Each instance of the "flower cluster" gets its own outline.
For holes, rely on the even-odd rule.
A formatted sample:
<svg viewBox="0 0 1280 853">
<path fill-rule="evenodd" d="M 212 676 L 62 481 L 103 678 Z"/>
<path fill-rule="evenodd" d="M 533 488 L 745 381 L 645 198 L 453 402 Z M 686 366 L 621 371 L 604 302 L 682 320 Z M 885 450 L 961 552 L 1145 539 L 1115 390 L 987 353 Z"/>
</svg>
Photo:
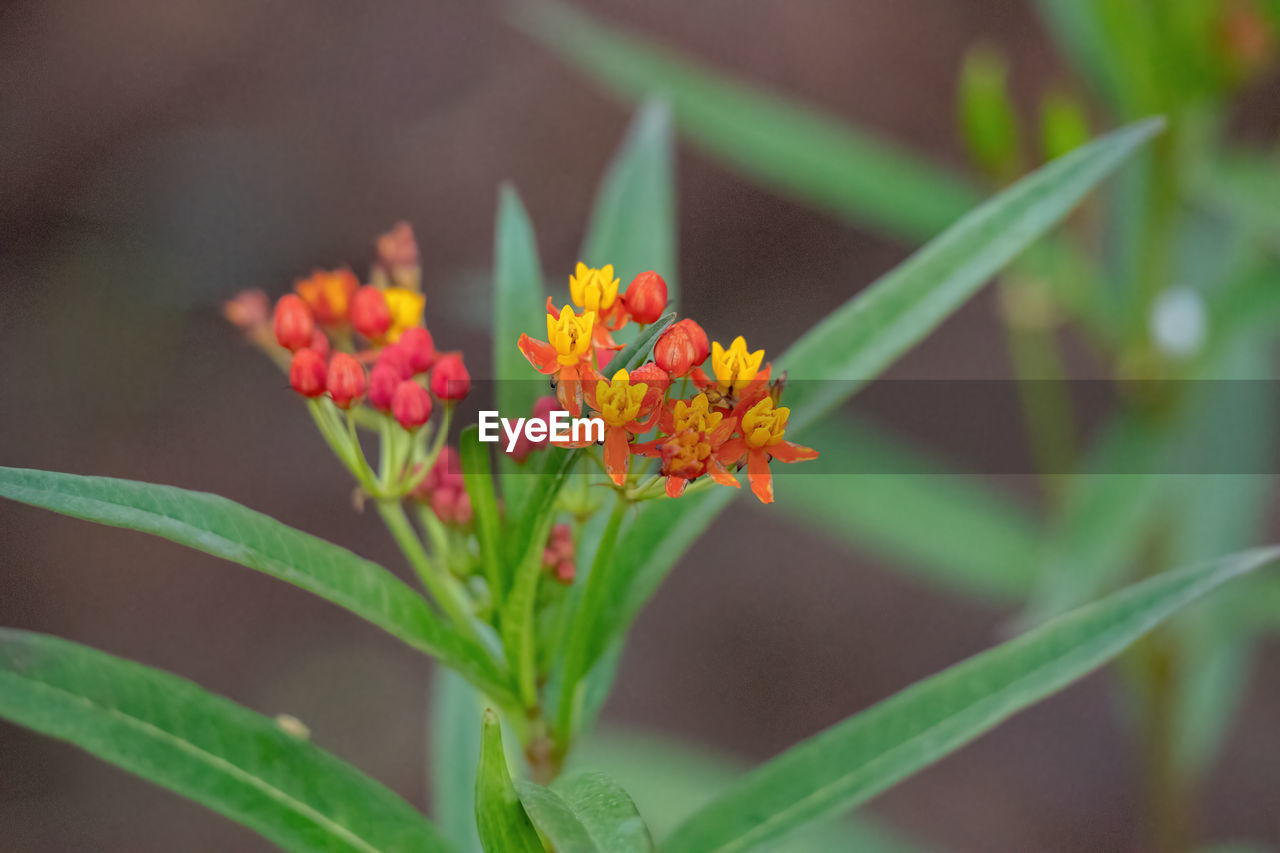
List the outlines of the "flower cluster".
<svg viewBox="0 0 1280 853">
<path fill-rule="evenodd" d="M 308 400 L 321 432 L 370 497 L 414 497 L 433 508 L 445 524 L 464 525 L 470 522 L 470 508 L 462 490 L 456 452 L 443 446 L 453 405 L 467 396 L 472 382 L 461 353 L 439 351 L 423 319 L 424 305 L 417 245 L 409 225 L 402 223 L 378 239 L 375 260 L 364 284 L 351 269 L 318 270 L 295 284 L 293 291 L 278 298 L 273 309 L 263 291 L 245 291 L 226 304 L 225 315 L 287 370 L 291 387 Z M 379 433 L 384 444 L 379 471 L 367 463 L 357 436 L 357 427 Z M 431 442 L 427 441 L 434 412 L 445 412 Z"/>
<path fill-rule="evenodd" d="M 739 487 L 734 471 L 745 465 L 753 493 L 765 504 L 774 501 L 770 461 L 795 462 L 815 459 L 818 452 L 785 439 L 789 409 L 778 404 L 785 382 L 773 379 L 763 350 L 750 351 L 741 335 L 727 347 L 709 340 L 701 326 L 689 318 L 668 325 L 653 345 L 652 359 L 631 370 L 607 368 L 612 356 L 623 347 L 614 338 L 631 322 L 644 326 L 661 320 L 668 301 L 667 286 L 659 275 L 650 271 L 637 276 L 622 294 L 611 264 L 597 270 L 579 263 L 569 282 L 571 302 L 558 309 L 547 299 L 547 341 L 522 334 L 516 345 L 538 372 L 551 377 L 559 404 L 576 417 L 586 409 L 604 422 L 603 463 L 610 480 L 633 500 L 657 496 L 680 497 L 689 485 L 700 480 Z M 657 466 L 647 481 L 640 481 L 646 467 Z"/>
</svg>

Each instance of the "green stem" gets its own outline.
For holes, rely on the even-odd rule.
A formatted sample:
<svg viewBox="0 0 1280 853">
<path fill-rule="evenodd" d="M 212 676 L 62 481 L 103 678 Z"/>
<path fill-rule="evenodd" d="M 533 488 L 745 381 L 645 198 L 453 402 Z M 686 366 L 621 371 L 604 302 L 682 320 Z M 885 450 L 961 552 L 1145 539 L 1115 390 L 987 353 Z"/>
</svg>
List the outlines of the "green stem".
<svg viewBox="0 0 1280 853">
<path fill-rule="evenodd" d="M 581 683 L 592 661 L 588 660 L 589 645 L 596 632 L 597 620 L 609 587 L 609 570 L 622 523 L 630 504 L 621 492 L 609 518 L 591 567 L 581 599 L 571 625 L 561 686 L 555 731 L 558 755 L 563 756 L 569 749 L 578 715 L 581 693 Z"/>
<path fill-rule="evenodd" d="M 388 529 L 424 585 L 447 615 L 471 636 L 475 633 L 469 598 L 464 588 L 440 565 L 431 561 L 404 510 L 399 498 L 379 499 L 375 504 Z"/>
</svg>

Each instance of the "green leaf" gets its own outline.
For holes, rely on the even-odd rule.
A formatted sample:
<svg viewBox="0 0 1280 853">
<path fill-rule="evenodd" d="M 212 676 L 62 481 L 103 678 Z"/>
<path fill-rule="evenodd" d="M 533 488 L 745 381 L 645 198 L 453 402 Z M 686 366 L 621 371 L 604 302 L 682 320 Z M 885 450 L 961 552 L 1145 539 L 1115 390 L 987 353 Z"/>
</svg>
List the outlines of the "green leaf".
<svg viewBox="0 0 1280 853">
<path fill-rule="evenodd" d="M 598 768 L 615 778 L 629 793 L 654 836 L 663 837 L 728 786 L 747 768 L 742 761 L 716 753 L 704 744 L 681 741 L 650 733 L 624 732 L 601 732 L 590 735 L 574 752 L 572 766 Z M 921 853 L 923 848 L 904 839 L 865 816 L 857 814 L 856 819 L 836 819 L 807 826 L 768 848 L 773 853 L 829 853 L 833 851 L 856 851 L 860 853 Z"/>
<path fill-rule="evenodd" d="M 285 849 L 296 851 L 420 851 L 449 849 L 434 827 L 405 801 L 358 770 L 285 729 L 275 721 L 206 691 L 184 679 L 51 636 L 0 628 L 0 717 L 75 745 L 111 763 L 191 799 L 246 826 Z"/>
<path fill-rule="evenodd" d="M 1060 221 L 1094 187 L 1164 126 L 1160 120 L 1149 120 L 1113 132 L 1039 169 L 987 202 L 823 320 L 782 356 L 779 367 L 788 371 L 787 404 L 792 408 L 792 429 L 810 424 L 883 370 L 932 331 L 983 286 L 1000 269 Z"/>
<path fill-rule="evenodd" d="M 434 814 L 442 832 L 460 852 L 475 853 L 481 849 L 475 816 L 475 799 L 477 780 L 477 757 L 481 752 L 481 730 L 474 723 L 485 707 L 484 698 L 467 682 L 453 671 L 443 667 L 436 667 L 432 676 L 430 735 L 430 774 Z"/>
<path fill-rule="evenodd" d="M 1227 580 L 1250 570 L 1280 561 L 1280 548 L 1267 548 L 1226 557 L 1213 562 L 1161 574 L 943 671 L 795 746 L 751 772 L 680 826 L 663 846 L 670 853 L 745 850 L 783 836 L 809 821 L 855 807 L 983 734 L 1013 714 L 1058 691 L 1107 662 L 1156 625 Z"/>
<path fill-rule="evenodd" d="M 1058 0 L 1036 0 L 1036 7 L 1055 40 L 1071 60 L 1076 69 L 1089 81 L 1090 85 L 1114 107 L 1120 102 L 1123 85 L 1119 78 L 1120 72 L 1115 65 L 1115 57 L 1108 47 L 1106 26 L 1098 10 L 1098 0 L 1073 0 L 1069 3 Z"/>
<path fill-rule="evenodd" d="M 1192 178 L 1192 190 L 1203 205 L 1228 217 L 1248 230 L 1275 252 L 1280 252 L 1280 156 L 1240 152 L 1206 164 Z"/>
<path fill-rule="evenodd" d="M 945 589 L 1002 603 L 1022 603 L 1033 586 L 1040 546 L 1038 524 L 1026 511 L 977 478 L 953 473 L 865 421 L 831 417 L 803 431 L 796 439 L 807 445 L 821 448 L 821 463 L 827 473 L 806 473 L 803 466 L 775 471 L 777 502 L 762 512 L 777 510 L 825 537 L 860 550 L 886 555 L 906 574 Z"/>
<path fill-rule="evenodd" d="M 516 191 L 507 185 L 500 190 L 495 239 L 493 325 L 495 400 L 498 410 L 504 417 L 528 417 L 539 395 L 546 393 L 546 382 L 536 375 L 516 344 L 521 333 L 531 333 L 537 338 L 544 322 L 546 297 L 535 235 L 527 214 Z M 513 460 L 503 454 L 498 458 L 502 495 L 511 506 L 519 506 L 526 478 Z"/>
<path fill-rule="evenodd" d="M 603 773 L 592 772 L 561 779 L 548 788 L 526 781 L 516 782 L 516 788 L 530 818 L 557 853 L 642 853 L 653 850 L 653 841 L 630 796 L 619 785 Z"/>
<path fill-rule="evenodd" d="M 475 814 L 481 843 L 486 853 L 543 853 L 544 848 L 513 786 L 502 741 L 501 727 L 497 715 L 491 710 L 485 710 L 482 722 L 481 747 L 475 797 Z"/>
<path fill-rule="evenodd" d="M 479 441 L 479 426 L 473 425 L 463 430 L 459 438 L 459 452 L 464 484 L 474 513 L 475 527 L 485 577 L 495 602 L 501 602 L 510 581 L 502 556 L 502 546 L 499 530 L 500 523 L 490 465 L 489 447 Z"/>
<path fill-rule="evenodd" d="M 1161 127 L 1158 121 L 1147 121 L 1103 137 L 1028 176 L 970 214 L 861 293 L 854 296 L 794 344 L 778 361 L 790 376 L 785 401 L 791 409 L 790 428 L 799 432 L 857 391 L 954 312 L 999 269 L 1058 222 L 1083 195 Z M 621 537 L 613 570 L 619 592 L 617 608 L 601 618 L 622 635 L 676 561 L 735 495 L 725 488 L 698 495 L 648 503 Z"/>
<path fill-rule="evenodd" d="M 653 270 L 667 282 L 671 305 L 678 305 L 674 156 L 670 113 L 665 104 L 650 101 L 641 108 L 631 126 L 621 148 L 612 161 L 600 187 L 591 215 L 581 255 L 584 263 L 597 268 L 612 263 L 624 289 L 639 273 Z"/>
<path fill-rule="evenodd" d="M 590 74 L 614 92 L 630 99 L 658 95 L 668 100 L 681 130 L 693 143 L 747 177 L 791 197 L 913 243 L 934 236 L 979 202 L 982 195 L 970 184 L 919 158 L 902 153 L 902 145 L 884 141 L 781 98 L 764 94 L 669 51 L 602 24 L 562 2 L 513 3 L 510 10 L 519 25 L 559 55 Z"/>
<path fill-rule="evenodd" d="M 497 701 L 511 701 L 505 679 L 486 651 L 439 618 L 422 597 L 385 569 L 341 547 L 295 529 L 220 496 L 171 487 L 117 479 L 0 467 L 0 496 L 97 523 L 149 533 L 262 572 L 301 587 L 360 616 L 417 649 L 434 656 L 463 673 Z"/>
</svg>

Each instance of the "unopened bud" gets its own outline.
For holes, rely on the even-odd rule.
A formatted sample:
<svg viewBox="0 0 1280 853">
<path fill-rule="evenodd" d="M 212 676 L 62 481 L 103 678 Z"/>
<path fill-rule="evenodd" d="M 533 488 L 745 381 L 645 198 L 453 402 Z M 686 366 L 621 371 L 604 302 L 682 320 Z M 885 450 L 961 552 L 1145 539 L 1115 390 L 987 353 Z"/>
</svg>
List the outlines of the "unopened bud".
<svg viewBox="0 0 1280 853">
<path fill-rule="evenodd" d="M 321 396 L 326 391 L 326 366 L 324 358 L 313 350 L 303 348 L 294 353 L 290 366 L 290 383 L 294 390 L 306 397 L 313 398 Z"/>
<path fill-rule="evenodd" d="M 654 271 L 639 274 L 630 284 L 624 296 L 624 303 L 631 316 L 636 322 L 644 324 L 653 323 L 661 317 L 668 300 L 668 289 L 664 280 Z"/>
<path fill-rule="evenodd" d="M 464 399 L 470 391 L 471 379 L 460 354 L 451 353 L 443 356 L 437 361 L 432 370 L 430 381 L 432 393 L 439 399 L 454 402 Z"/>
<path fill-rule="evenodd" d="M 287 294 L 279 299 L 275 307 L 273 324 L 276 340 L 280 345 L 293 352 L 308 347 L 312 341 L 314 329 L 314 318 L 306 303 L 296 294 Z"/>
<path fill-rule="evenodd" d="M 379 411 L 390 412 L 392 407 L 392 402 L 395 392 L 403 378 L 397 368 L 379 361 L 370 372 L 368 387 L 368 401 L 371 406 Z"/>
<path fill-rule="evenodd" d="M 414 374 L 408 355 L 397 343 L 384 348 L 379 352 L 376 362 L 376 366 L 386 366 L 395 371 L 400 379 L 410 379 Z"/>
<path fill-rule="evenodd" d="M 384 293 L 374 286 L 365 285 L 356 291 L 351 303 L 350 318 L 353 328 L 360 334 L 370 340 L 379 340 L 386 334 L 392 323 L 390 311 Z"/>
<path fill-rule="evenodd" d="M 328 391 L 339 408 L 346 409 L 364 395 L 367 383 L 364 367 L 351 355 L 340 351 L 332 357 L 328 369 L 326 381 Z"/>
<path fill-rule="evenodd" d="M 694 345 L 685 329 L 677 323 L 668 328 L 659 338 L 654 347 L 654 356 L 657 366 L 675 378 L 683 377 L 693 368 L 696 351 Z"/>
<path fill-rule="evenodd" d="M 432 403 L 430 395 L 423 387 L 413 380 L 402 380 L 394 392 L 391 407 L 393 415 L 403 428 L 413 431 L 428 422 L 432 412 Z"/>
<path fill-rule="evenodd" d="M 237 327 L 245 331 L 251 331 L 268 322 L 271 311 L 270 301 L 265 292 L 259 289 L 249 289 L 241 292 L 232 299 L 224 303 L 223 313 L 226 319 Z"/>
<path fill-rule="evenodd" d="M 704 329 L 694 320 L 687 318 L 679 321 L 674 325 L 683 329 L 688 336 L 694 347 L 694 354 L 693 365 L 701 365 L 710 355 L 710 342 Z"/>
<path fill-rule="evenodd" d="M 407 359 L 410 368 L 414 374 L 423 373 L 431 369 L 437 358 L 434 342 L 430 333 L 426 328 L 419 326 L 412 326 L 402 333 L 397 343 Z"/>
</svg>

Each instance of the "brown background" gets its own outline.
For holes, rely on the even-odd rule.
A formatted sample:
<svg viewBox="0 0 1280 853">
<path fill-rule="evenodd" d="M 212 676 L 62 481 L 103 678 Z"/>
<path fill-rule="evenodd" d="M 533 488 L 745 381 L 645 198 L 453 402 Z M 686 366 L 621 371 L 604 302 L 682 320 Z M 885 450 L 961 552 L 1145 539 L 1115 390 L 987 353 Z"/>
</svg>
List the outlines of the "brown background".
<svg viewBox="0 0 1280 853">
<path fill-rule="evenodd" d="M 508 28 L 488 3 L 383 4 L 173 0 L 89 3 L 33 1 L 5 4 L 0 26 L 0 463 L 129 477 L 221 493 L 399 568 L 394 548 L 372 521 L 349 511 L 349 484 L 272 366 L 242 344 L 218 317 L 218 302 L 245 285 L 279 292 L 314 265 L 365 264 L 370 237 L 402 217 L 416 225 L 427 266 L 428 318 L 442 347 L 462 347 L 482 377 L 490 345 L 484 329 L 496 185 L 513 180 L 531 210 L 548 272 L 569 270 L 597 179 L 628 121 L 628 111 Z M 991 643 L 1007 614 L 932 593 L 866 556 L 842 552 L 740 503 L 687 556 L 637 625 L 605 721 L 704 741 L 757 760 Z M 310 724 L 316 740 L 424 806 L 424 710 L 429 674 L 421 658 L 374 629 L 291 587 L 157 540 L 0 502 L 0 624 L 49 632 L 170 670 L 266 713 L 291 712 Z M 958 168 L 952 125 L 953 77 L 965 47 L 984 37 L 1011 53 L 1024 105 L 1063 69 L 1027 3 L 1010 0 L 894 0 L 590 4 L 713 64 L 842 116 Z M 880 798 L 868 811 L 946 850 L 1128 850 L 1136 845 L 1135 767 L 1104 678 L 1093 677 Z M 738 332 L 775 353 L 829 309 L 905 256 L 902 248 L 760 191 L 682 146 L 679 153 L 680 257 L 686 312 L 703 319 L 713 337 Z M 67 747 L 0 723 L 0 851 L 265 849 L 252 833 Z M 1273 640 L 1264 649 L 1243 715 L 1208 785 L 1205 833 L 1280 842 L 1274 792 L 1280 763 L 1280 695 L 1274 680 L 1280 649 Z M 894 371 L 902 377 L 1003 377 L 1008 371 L 986 296 L 964 310 Z M 1254 93 L 1243 121 L 1274 133 L 1275 97 Z M 1030 484 L 1008 477 L 1001 485 L 1026 495 Z"/>
</svg>

